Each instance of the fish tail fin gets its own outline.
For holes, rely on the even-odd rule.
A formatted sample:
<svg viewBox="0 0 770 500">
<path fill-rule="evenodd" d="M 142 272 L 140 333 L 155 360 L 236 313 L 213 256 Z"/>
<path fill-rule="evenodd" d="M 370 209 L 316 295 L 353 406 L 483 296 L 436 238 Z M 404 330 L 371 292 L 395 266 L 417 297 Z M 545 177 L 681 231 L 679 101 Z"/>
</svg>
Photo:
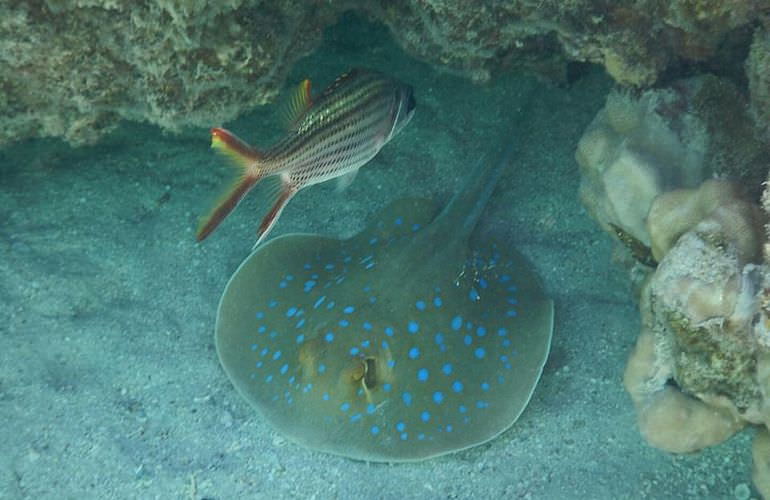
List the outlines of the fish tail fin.
<svg viewBox="0 0 770 500">
<path fill-rule="evenodd" d="M 234 209 L 240 201 L 265 174 L 262 164 L 262 154 L 230 132 L 222 128 L 211 128 L 212 142 L 211 147 L 228 158 L 239 170 L 239 175 L 225 192 L 208 215 L 201 220 L 196 236 L 197 241 L 201 241 L 213 232 L 216 228 Z"/>
<path fill-rule="evenodd" d="M 253 248 L 256 248 L 266 237 L 277 221 L 281 213 L 289 201 L 298 191 L 297 187 L 290 181 L 288 175 L 282 173 L 280 186 L 275 197 L 275 200 L 271 208 L 262 220 L 257 232 L 257 240 Z"/>
</svg>

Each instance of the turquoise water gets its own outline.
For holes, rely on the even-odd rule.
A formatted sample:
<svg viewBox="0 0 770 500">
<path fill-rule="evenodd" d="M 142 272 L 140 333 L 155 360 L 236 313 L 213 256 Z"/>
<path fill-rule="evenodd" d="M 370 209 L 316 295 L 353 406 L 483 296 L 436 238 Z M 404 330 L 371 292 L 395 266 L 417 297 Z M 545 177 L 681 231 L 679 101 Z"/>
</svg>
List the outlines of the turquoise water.
<svg viewBox="0 0 770 500">
<path fill-rule="evenodd" d="M 251 248 L 261 211 L 258 195 L 251 195 L 205 244 L 195 244 L 195 225 L 229 172 L 209 148 L 208 129 L 193 130 L 177 137 L 146 126 L 127 124 L 99 146 L 74 149 L 52 140 L 27 141 L 0 152 L 0 444 L 0 498 L 558 498 L 731 498 L 750 481 L 749 432 L 741 433 L 726 443 L 692 456 L 673 456 L 649 447 L 637 432 L 635 411 L 621 384 L 622 372 L 640 325 L 623 268 L 611 262 L 611 241 L 586 214 L 577 198 L 579 172 L 572 155 L 580 135 L 602 104 L 612 82 L 598 69 L 587 69 L 581 78 L 562 88 L 542 83 L 542 104 L 526 119 L 532 134 L 491 200 L 479 230 L 516 247 L 534 264 L 557 308 L 552 353 L 531 402 L 514 426 L 495 440 L 472 449 L 425 462 L 395 465 L 368 464 L 306 450 L 281 437 L 238 396 L 218 363 L 212 339 L 216 307 L 226 281 Z M 409 58 L 391 42 L 385 29 L 348 18 L 328 31 L 324 45 L 296 64 L 287 83 L 309 76 L 319 88 L 350 67 L 365 64 L 413 84 L 419 105 L 413 122 L 361 171 L 353 184 L 340 194 L 327 184 L 302 191 L 286 209 L 272 236 L 299 231 L 348 237 L 363 228 L 368 218 L 395 198 L 412 195 L 447 201 L 481 154 L 500 149 L 517 97 L 531 78 L 511 71 L 501 73 L 480 87 Z M 282 130 L 275 107 L 256 110 L 226 126 L 255 144 L 269 144 Z"/>
</svg>

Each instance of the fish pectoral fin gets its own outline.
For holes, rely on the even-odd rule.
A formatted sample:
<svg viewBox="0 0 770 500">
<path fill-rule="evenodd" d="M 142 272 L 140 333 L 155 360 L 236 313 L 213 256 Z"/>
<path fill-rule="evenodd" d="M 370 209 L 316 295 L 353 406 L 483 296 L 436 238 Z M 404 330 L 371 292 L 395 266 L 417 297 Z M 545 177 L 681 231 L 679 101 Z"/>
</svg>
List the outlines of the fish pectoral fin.
<svg viewBox="0 0 770 500">
<path fill-rule="evenodd" d="M 228 158 L 239 170 L 239 175 L 221 197 L 209 214 L 201 219 L 196 236 L 197 241 L 201 241 L 214 231 L 219 224 L 231 213 L 240 201 L 263 176 L 262 169 L 260 165 L 261 154 L 246 143 L 225 129 L 214 127 L 211 131 L 212 137 L 212 147 Z"/>
<path fill-rule="evenodd" d="M 357 168 L 349 172 L 338 177 L 337 178 L 337 183 L 335 189 L 336 192 L 341 192 L 348 188 L 354 181 L 359 170 L 358 168 Z"/>
<path fill-rule="evenodd" d="M 286 174 L 281 174 L 281 185 L 275 201 L 272 207 L 262 220 L 257 232 L 257 240 L 253 248 L 256 248 L 266 237 L 277 221 L 278 218 L 288 202 L 298 192 L 298 188 L 291 182 Z"/>
</svg>

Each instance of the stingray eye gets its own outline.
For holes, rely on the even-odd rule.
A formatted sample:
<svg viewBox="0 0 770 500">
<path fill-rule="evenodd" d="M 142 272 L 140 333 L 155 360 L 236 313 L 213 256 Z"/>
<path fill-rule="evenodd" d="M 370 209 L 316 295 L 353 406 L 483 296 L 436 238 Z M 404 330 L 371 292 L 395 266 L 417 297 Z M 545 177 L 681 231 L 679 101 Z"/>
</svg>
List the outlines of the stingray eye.
<svg viewBox="0 0 770 500">
<path fill-rule="evenodd" d="M 374 357 L 369 357 L 364 360 L 363 364 L 364 368 L 364 372 L 363 383 L 365 388 L 369 390 L 373 389 L 377 384 L 377 380 L 376 361 Z"/>
</svg>

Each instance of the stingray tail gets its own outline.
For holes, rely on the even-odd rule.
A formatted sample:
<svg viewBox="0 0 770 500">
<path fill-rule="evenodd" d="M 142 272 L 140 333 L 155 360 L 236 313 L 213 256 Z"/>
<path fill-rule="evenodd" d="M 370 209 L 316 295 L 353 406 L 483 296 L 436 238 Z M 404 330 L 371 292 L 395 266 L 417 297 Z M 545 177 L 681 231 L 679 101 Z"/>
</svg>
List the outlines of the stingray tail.
<svg viewBox="0 0 770 500">
<path fill-rule="evenodd" d="M 219 224 L 232 212 L 240 201 L 254 186 L 260 180 L 266 175 L 263 167 L 262 154 L 230 132 L 222 128 L 213 128 L 211 132 L 212 140 L 212 147 L 225 156 L 239 169 L 239 175 L 207 216 L 201 220 L 196 236 L 197 240 L 201 241 L 214 231 Z"/>
<path fill-rule="evenodd" d="M 257 232 L 257 240 L 253 248 L 256 248 L 266 237 L 277 221 L 284 208 L 291 199 L 298 191 L 296 187 L 290 180 L 288 174 L 280 174 L 280 186 L 272 207 L 262 220 Z"/>
</svg>

